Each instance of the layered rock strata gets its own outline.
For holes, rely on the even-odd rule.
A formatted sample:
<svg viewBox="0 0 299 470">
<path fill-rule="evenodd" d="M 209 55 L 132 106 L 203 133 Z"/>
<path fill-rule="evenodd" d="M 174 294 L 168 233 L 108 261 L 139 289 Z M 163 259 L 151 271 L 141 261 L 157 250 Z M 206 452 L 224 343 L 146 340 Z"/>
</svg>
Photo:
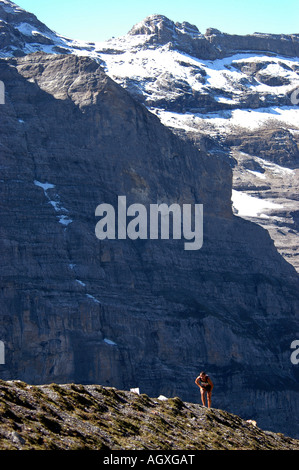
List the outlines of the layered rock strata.
<svg viewBox="0 0 299 470">
<path fill-rule="evenodd" d="M 214 406 L 257 419 L 261 426 L 296 436 L 299 430 L 294 418 L 298 405 L 298 371 L 290 360 L 290 345 L 298 330 L 298 279 L 295 270 L 280 256 L 267 232 L 260 227 L 233 215 L 231 199 L 232 169 L 225 159 L 200 152 L 191 144 L 180 139 L 104 73 L 102 68 L 91 59 L 38 53 L 20 58 L 0 60 L 0 74 L 6 85 L 6 103 L 0 107 L 1 201 L 1 312 L 0 323 L 1 339 L 5 345 L 5 364 L 0 366 L 2 379 L 20 379 L 32 384 L 58 382 L 97 383 L 127 389 L 138 386 L 142 391 L 151 395 L 179 396 L 190 401 L 199 401 L 199 393 L 193 381 L 201 369 L 206 368 L 215 381 Z M 95 208 L 102 202 L 115 206 L 118 195 L 126 195 L 128 203 L 140 203 L 147 207 L 152 203 L 204 204 L 204 246 L 198 251 L 184 251 L 184 240 L 98 240 L 95 235 Z"/>
</svg>

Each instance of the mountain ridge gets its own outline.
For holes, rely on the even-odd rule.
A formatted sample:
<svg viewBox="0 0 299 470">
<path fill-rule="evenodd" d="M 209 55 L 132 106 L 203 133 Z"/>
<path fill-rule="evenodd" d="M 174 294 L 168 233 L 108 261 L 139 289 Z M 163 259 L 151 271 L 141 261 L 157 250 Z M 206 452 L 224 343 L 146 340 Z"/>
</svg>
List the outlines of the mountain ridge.
<svg viewBox="0 0 299 470">
<path fill-rule="evenodd" d="M 267 52 L 281 54 L 287 57 L 299 57 L 299 34 L 282 34 L 256 33 L 244 35 L 229 34 L 212 27 L 208 28 L 204 34 L 199 31 L 197 26 L 185 21 L 181 23 L 175 22 L 163 15 L 154 14 L 145 18 L 131 28 L 125 36 L 149 36 L 149 43 L 163 45 L 176 41 L 175 45 L 183 51 L 201 59 L 209 59 L 213 60 L 226 57 L 241 51 L 263 53 Z M 92 54 L 96 58 L 98 48 L 105 44 L 113 44 L 113 38 L 99 43 L 84 41 L 77 41 L 73 38 L 66 38 L 50 29 L 33 14 L 26 11 L 10 0 L 1 0 L 0 5 L 1 30 L 6 33 L 1 35 L 5 42 L 0 42 L 2 56 L 9 55 L 17 56 L 26 53 L 41 51 L 56 53 L 71 53 Z M 7 40 L 7 36 L 11 37 L 9 42 Z"/>
<path fill-rule="evenodd" d="M 222 32 L 215 28 L 209 27 L 203 35 L 196 26 L 188 22 L 176 23 L 162 15 L 157 14 L 148 16 L 129 31 L 128 35 L 143 35 L 151 37 L 148 41 L 152 44 L 162 46 L 173 41 L 173 47 L 200 59 L 208 59 L 212 60 L 224 58 L 242 51 L 263 53 L 267 52 L 285 55 L 288 57 L 299 57 L 299 34 L 278 34 L 256 33 L 244 35 L 230 34 Z"/>
<path fill-rule="evenodd" d="M 98 385 L 60 384 L 38 385 L 32 386 L 20 381 L 6 382 L 0 381 L 0 450 L 98 450 L 102 452 L 115 451 L 172 451 L 233 450 L 299 450 L 299 441 L 283 435 L 260 429 L 253 420 L 246 420 L 225 411 L 213 408 L 209 409 L 193 403 L 183 402 L 179 397 L 167 398 L 163 396 L 152 398 L 144 394 Z"/>
</svg>

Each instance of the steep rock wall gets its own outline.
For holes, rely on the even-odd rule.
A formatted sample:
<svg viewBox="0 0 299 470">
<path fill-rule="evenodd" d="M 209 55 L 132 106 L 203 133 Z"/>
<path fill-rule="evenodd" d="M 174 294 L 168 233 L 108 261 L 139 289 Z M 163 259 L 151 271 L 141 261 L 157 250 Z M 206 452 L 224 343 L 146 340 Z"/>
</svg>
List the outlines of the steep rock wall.
<svg viewBox="0 0 299 470">
<path fill-rule="evenodd" d="M 20 379 L 32 383 L 66 382 L 97 383 L 125 388 L 138 386 L 148 394 L 177 395 L 189 400 L 200 400 L 194 380 L 200 369 L 207 369 L 215 382 L 215 405 L 240 414 L 255 410 L 260 425 L 298 436 L 299 429 L 293 418 L 298 407 L 297 369 L 290 362 L 290 344 L 298 331 L 298 279 L 295 271 L 277 252 L 267 232 L 258 226 L 233 216 L 231 208 L 231 168 L 219 157 L 207 156 L 174 135 L 141 105 L 103 73 L 101 67 L 90 59 L 36 54 L 21 58 L 0 61 L 0 71 L 6 86 L 6 104 L 0 107 L 1 203 L 1 304 L 0 333 L 6 349 L 6 364 L 0 366 L 2 379 Z M 184 251 L 183 240 L 98 240 L 95 235 L 95 207 L 102 202 L 116 205 L 118 195 L 126 195 L 129 203 L 202 203 L 204 207 L 204 244 L 199 251 Z"/>
</svg>

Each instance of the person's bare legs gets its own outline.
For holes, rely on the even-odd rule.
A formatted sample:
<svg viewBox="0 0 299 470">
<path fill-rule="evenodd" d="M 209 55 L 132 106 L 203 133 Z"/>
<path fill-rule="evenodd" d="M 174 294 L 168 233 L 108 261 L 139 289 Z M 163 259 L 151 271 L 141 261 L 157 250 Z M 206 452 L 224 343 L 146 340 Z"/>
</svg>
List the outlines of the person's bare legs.
<svg viewBox="0 0 299 470">
<path fill-rule="evenodd" d="M 206 391 L 202 389 L 200 390 L 201 394 L 201 398 L 203 406 L 206 406 L 205 399 L 205 397 Z"/>
<path fill-rule="evenodd" d="M 211 394 L 212 396 L 211 392 L 212 391 L 208 392 L 207 393 L 207 398 L 208 408 L 211 408 Z"/>
</svg>

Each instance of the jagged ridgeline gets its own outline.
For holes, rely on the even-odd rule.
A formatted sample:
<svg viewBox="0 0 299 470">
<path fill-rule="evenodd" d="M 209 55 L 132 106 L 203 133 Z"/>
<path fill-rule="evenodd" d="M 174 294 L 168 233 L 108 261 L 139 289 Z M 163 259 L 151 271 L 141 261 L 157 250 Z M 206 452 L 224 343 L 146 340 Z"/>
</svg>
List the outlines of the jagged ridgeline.
<svg viewBox="0 0 299 470">
<path fill-rule="evenodd" d="M 256 224 L 235 216 L 232 209 L 232 163 L 224 151 L 212 151 L 174 134 L 128 90 L 109 77 L 103 55 L 96 54 L 96 46 L 90 45 L 90 57 L 81 57 L 83 49 L 76 49 L 74 41 L 59 39 L 34 17 L 9 1 L 1 1 L 0 8 L 2 21 L 0 79 L 5 85 L 5 104 L 0 106 L 1 206 L 0 246 L 1 254 L 0 340 L 5 347 L 5 363 L 0 365 L 2 380 L 19 379 L 31 384 L 67 383 L 100 384 L 125 390 L 136 387 L 150 396 L 180 397 L 184 401 L 199 402 L 199 392 L 193 381 L 201 369 L 207 369 L 214 381 L 213 406 L 257 421 L 262 428 L 298 437 L 298 369 L 291 361 L 291 344 L 298 332 L 298 277 L 294 267 L 279 254 L 268 232 Z M 99 240 L 95 234 L 95 209 L 102 202 L 116 207 L 118 196 L 126 196 L 128 204 L 203 204 L 203 247 L 192 252 L 183 249 L 184 240 Z M 190 34 L 196 34 L 187 24 L 176 27 Z M 152 51 L 157 44 L 149 42 Z"/>
</svg>

